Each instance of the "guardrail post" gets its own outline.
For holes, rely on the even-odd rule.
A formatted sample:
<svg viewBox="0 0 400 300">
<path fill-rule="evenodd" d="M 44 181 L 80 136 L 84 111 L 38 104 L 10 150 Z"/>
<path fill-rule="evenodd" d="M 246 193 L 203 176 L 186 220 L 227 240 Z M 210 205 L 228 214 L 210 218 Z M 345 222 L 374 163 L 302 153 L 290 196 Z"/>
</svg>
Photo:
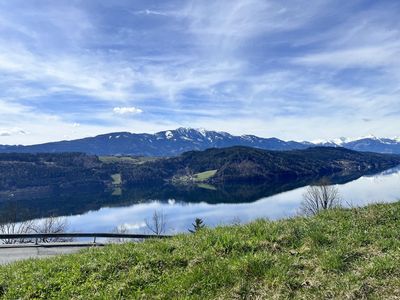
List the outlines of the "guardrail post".
<svg viewBox="0 0 400 300">
<path fill-rule="evenodd" d="M 38 238 L 36 236 L 35 241 L 35 245 L 38 245 Z"/>
<path fill-rule="evenodd" d="M 94 236 L 94 238 L 93 243 L 96 244 L 96 236 Z"/>
</svg>

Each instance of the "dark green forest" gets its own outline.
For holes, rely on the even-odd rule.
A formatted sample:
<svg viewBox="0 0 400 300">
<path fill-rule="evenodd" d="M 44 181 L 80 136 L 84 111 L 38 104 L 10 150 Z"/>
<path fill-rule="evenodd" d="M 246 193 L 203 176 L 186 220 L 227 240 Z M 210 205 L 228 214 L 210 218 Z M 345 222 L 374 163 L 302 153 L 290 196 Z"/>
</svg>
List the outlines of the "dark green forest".
<svg viewBox="0 0 400 300">
<path fill-rule="evenodd" d="M 97 186 L 105 185 L 110 179 L 110 170 L 103 165 L 97 157 L 80 153 L 41 154 L 0 154 L 0 190 L 9 190 L 45 186 L 53 186 L 59 188 L 65 188 L 78 186 L 99 185 Z"/>
<path fill-rule="evenodd" d="M 205 181 L 211 184 L 234 183 L 262 183 L 280 180 L 289 181 L 308 177 L 329 176 L 335 174 L 350 175 L 383 170 L 400 164 L 400 156 L 374 153 L 358 152 L 341 148 L 316 147 L 303 150 L 281 151 L 271 151 L 245 147 L 232 147 L 220 149 L 215 148 L 202 151 L 193 151 L 187 152 L 177 157 L 139 161 L 133 163 L 125 157 L 112 159 L 105 162 L 96 156 L 79 153 L 23 154 L 0 154 L 0 191 L 7 191 L 27 188 L 48 187 L 63 189 L 82 187 L 95 187 L 106 188 L 113 185 L 111 175 L 121 173 L 122 185 L 130 186 L 154 183 L 171 182 L 173 178 L 177 178 L 215 169 L 216 173 Z"/>
<path fill-rule="evenodd" d="M 303 150 L 279 151 L 271 151 L 246 147 L 232 147 L 220 149 L 215 148 L 202 151 L 193 151 L 187 152 L 178 157 L 163 159 L 138 165 L 133 168 L 120 168 L 126 184 L 136 184 L 151 181 L 158 181 L 169 180 L 176 176 L 199 173 L 209 170 L 217 170 L 216 174 L 207 180 L 210 183 L 217 184 L 221 183 L 258 182 L 298 179 L 302 177 L 317 176 L 330 176 L 336 173 L 342 173 L 347 176 L 354 173 L 384 170 L 400 164 L 400 156 L 363 152 L 358 152 L 342 148 L 316 147 Z"/>
</svg>

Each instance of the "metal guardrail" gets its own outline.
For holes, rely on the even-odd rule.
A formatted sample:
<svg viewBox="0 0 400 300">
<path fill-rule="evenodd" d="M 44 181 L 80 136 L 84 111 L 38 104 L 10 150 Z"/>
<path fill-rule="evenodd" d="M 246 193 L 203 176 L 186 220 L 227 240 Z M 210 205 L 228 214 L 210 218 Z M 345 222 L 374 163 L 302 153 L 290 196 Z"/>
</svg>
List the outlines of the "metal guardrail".
<svg viewBox="0 0 400 300">
<path fill-rule="evenodd" d="M 93 238 L 93 243 L 96 243 L 96 238 L 114 238 L 135 239 L 139 239 L 162 238 L 168 238 L 172 236 L 168 235 L 158 235 L 136 234 L 129 234 L 107 233 L 29 233 L 23 234 L 0 234 L 0 240 L 25 239 L 34 239 L 37 245 L 39 240 L 55 238 Z"/>
</svg>

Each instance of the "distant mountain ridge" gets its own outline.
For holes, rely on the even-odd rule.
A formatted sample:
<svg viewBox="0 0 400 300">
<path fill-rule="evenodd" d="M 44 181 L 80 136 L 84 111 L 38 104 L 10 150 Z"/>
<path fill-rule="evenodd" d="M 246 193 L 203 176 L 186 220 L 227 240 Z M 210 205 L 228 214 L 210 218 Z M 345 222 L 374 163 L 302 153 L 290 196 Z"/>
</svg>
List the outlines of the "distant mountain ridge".
<svg viewBox="0 0 400 300">
<path fill-rule="evenodd" d="M 325 141 L 315 142 L 312 145 L 323 146 L 338 147 L 342 147 L 353 150 L 357 151 L 368 152 L 387 153 L 392 154 L 400 154 L 400 138 L 379 138 L 372 135 L 356 138 L 342 138 Z"/>
<path fill-rule="evenodd" d="M 400 154 L 400 140 L 396 139 L 380 138 L 372 136 L 356 139 L 348 139 L 344 138 L 326 141 L 307 142 L 285 141 L 275 138 L 265 138 L 249 135 L 235 136 L 226 132 L 210 131 L 202 129 L 184 128 L 183 127 L 175 130 L 162 131 L 154 134 L 140 133 L 119 132 L 99 135 L 98 136 L 68 141 L 61 141 L 27 146 L 15 145 L 17 146 L 5 145 L 0 145 L 0 153 L 8 153 L 12 152 L 21 153 L 37 153 L 80 152 L 98 155 L 127 155 L 150 156 L 175 156 L 187 151 L 196 150 L 204 150 L 210 148 L 222 148 L 234 146 L 244 146 L 258 148 L 266 150 L 290 150 L 303 149 L 314 146 L 344 147 L 350 150 L 384 153 Z"/>
<path fill-rule="evenodd" d="M 133 155 L 156 156 L 175 156 L 187 151 L 198 150 L 204 150 L 210 148 L 223 148 L 233 146 L 245 146 L 271 150 L 280 150 L 303 149 L 309 147 L 302 143 L 291 141 L 287 142 L 274 138 L 262 138 L 251 135 L 235 136 L 225 132 L 209 131 L 203 129 L 181 128 L 173 130 L 162 131 L 154 134 L 121 132 L 100 135 L 92 137 L 69 141 L 64 141 L 41 144 L 29 146 L 0 146 L 0 153 L 8 152 L 31 153 L 46 152 L 50 153 L 59 152 L 82 152 L 90 154 L 103 155 Z"/>
</svg>

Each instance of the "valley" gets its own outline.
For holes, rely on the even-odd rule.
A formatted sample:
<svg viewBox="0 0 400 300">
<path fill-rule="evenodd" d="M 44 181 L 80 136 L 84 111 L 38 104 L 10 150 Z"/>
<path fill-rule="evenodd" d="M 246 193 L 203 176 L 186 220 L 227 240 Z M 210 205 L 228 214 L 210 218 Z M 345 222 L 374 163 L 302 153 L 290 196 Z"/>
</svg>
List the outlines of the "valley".
<svg viewBox="0 0 400 300">
<path fill-rule="evenodd" d="M 232 147 L 220 149 L 215 148 L 202 151 L 189 151 L 177 157 L 163 158 L 124 156 L 100 157 L 79 153 L 25 154 L 0 154 L 0 209 L 2 222 L 9 222 L 35 218 L 76 215 L 99 210 L 105 207 L 129 207 L 158 199 L 162 203 L 167 203 L 171 199 L 185 203 L 206 203 L 211 205 L 222 204 L 251 203 L 263 198 L 286 192 L 312 184 L 325 177 L 333 184 L 345 184 L 364 176 L 369 176 L 399 165 L 400 157 L 396 155 L 357 152 L 341 148 L 318 147 L 301 150 L 283 151 L 270 151 L 245 147 Z M 11 216 L 9 211 L 19 211 Z"/>
</svg>

